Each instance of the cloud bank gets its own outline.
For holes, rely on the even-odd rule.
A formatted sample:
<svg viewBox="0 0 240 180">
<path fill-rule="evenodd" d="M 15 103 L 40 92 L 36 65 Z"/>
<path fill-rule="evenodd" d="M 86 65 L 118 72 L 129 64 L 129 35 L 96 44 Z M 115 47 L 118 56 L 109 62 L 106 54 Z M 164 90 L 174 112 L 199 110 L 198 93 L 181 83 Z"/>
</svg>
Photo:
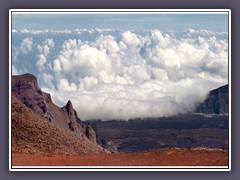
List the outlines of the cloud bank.
<svg viewBox="0 0 240 180">
<path fill-rule="evenodd" d="M 128 30 L 128 31 L 92 29 L 82 29 L 58 31 L 53 32 L 47 30 L 37 31 L 25 30 L 12 30 L 13 42 L 13 73 L 18 73 L 29 72 L 34 74 L 38 77 L 40 85 L 45 91 L 50 92 L 53 98 L 54 102 L 61 106 L 65 105 L 66 101 L 71 99 L 81 119 L 101 119 L 105 120 L 116 119 L 126 119 L 138 117 L 151 117 L 168 116 L 193 110 L 196 103 L 203 101 L 210 90 L 228 83 L 228 34 L 224 32 L 214 32 L 203 30 L 198 30 L 190 29 L 180 32 L 172 31 L 163 33 L 158 29 L 139 31 Z"/>
</svg>

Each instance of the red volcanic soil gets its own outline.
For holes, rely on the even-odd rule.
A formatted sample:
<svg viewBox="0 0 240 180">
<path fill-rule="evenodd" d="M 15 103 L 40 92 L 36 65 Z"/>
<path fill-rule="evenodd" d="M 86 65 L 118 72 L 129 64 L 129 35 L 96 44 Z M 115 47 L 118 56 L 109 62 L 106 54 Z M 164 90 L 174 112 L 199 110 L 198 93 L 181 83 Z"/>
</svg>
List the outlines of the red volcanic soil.
<svg viewBox="0 0 240 180">
<path fill-rule="evenodd" d="M 161 150 L 155 150 L 143 152 L 129 153 L 103 154 L 105 153 L 93 154 L 86 154 L 75 156 L 51 155 L 38 155 L 24 154 L 16 152 L 13 152 L 12 157 L 12 165 L 15 166 L 228 166 L 228 152 L 222 150 L 200 149 L 163 149 Z"/>
</svg>

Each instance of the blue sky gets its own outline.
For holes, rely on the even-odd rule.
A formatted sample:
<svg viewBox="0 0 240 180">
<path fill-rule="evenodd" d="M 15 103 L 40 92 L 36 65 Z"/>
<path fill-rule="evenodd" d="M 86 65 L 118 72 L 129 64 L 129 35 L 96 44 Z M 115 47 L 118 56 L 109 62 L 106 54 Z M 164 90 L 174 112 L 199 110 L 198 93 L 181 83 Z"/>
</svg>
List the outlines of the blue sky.
<svg viewBox="0 0 240 180">
<path fill-rule="evenodd" d="M 185 30 L 190 28 L 195 29 L 204 29 L 212 31 L 224 32 L 228 31 L 228 14 L 71 14 L 73 15 L 67 14 L 13 14 L 12 19 L 12 28 L 19 30 L 23 29 L 38 30 L 42 30 L 46 29 L 51 30 L 58 30 L 69 29 L 84 28 L 88 29 L 97 28 L 112 29 L 127 30 L 132 29 L 136 30 L 151 29 L 159 28 L 161 31 L 178 30 Z"/>
</svg>

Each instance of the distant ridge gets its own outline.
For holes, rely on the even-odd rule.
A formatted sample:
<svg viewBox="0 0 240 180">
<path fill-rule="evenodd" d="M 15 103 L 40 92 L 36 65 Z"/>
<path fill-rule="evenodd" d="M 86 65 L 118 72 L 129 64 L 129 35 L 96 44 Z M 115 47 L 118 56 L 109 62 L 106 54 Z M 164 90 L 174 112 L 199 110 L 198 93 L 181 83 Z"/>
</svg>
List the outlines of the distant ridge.
<svg viewBox="0 0 240 180">
<path fill-rule="evenodd" d="M 229 89 L 227 84 L 216 89 L 210 91 L 210 92 L 206 100 L 202 103 L 197 106 L 195 112 L 199 113 L 210 114 L 228 114 L 229 102 Z"/>
</svg>

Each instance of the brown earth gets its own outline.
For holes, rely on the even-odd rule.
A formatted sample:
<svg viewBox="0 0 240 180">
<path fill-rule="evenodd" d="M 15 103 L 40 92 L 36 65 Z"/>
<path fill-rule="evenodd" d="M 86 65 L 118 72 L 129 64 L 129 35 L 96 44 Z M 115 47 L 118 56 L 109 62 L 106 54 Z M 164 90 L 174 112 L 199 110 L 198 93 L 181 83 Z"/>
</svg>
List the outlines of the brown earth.
<svg viewBox="0 0 240 180">
<path fill-rule="evenodd" d="M 104 154 L 106 153 L 94 154 L 86 154 L 75 156 L 50 155 L 46 156 L 42 155 L 36 155 L 24 154 L 14 151 L 12 155 L 12 165 L 15 166 L 228 166 L 228 155 L 227 151 L 220 150 L 206 149 L 163 149 L 161 150 L 155 150 L 142 152 L 132 153 Z"/>
<path fill-rule="evenodd" d="M 22 103 L 14 96 L 12 96 L 12 133 L 12 150 L 20 152 L 27 154 L 40 154 L 71 155 L 75 155 L 91 153 L 95 153 L 106 152 L 103 148 L 98 145 L 90 140 L 84 135 L 80 136 L 76 136 L 76 134 L 68 130 L 57 127 L 53 124 L 48 122 L 46 119 L 41 117 L 36 114 L 30 109 Z"/>
</svg>

